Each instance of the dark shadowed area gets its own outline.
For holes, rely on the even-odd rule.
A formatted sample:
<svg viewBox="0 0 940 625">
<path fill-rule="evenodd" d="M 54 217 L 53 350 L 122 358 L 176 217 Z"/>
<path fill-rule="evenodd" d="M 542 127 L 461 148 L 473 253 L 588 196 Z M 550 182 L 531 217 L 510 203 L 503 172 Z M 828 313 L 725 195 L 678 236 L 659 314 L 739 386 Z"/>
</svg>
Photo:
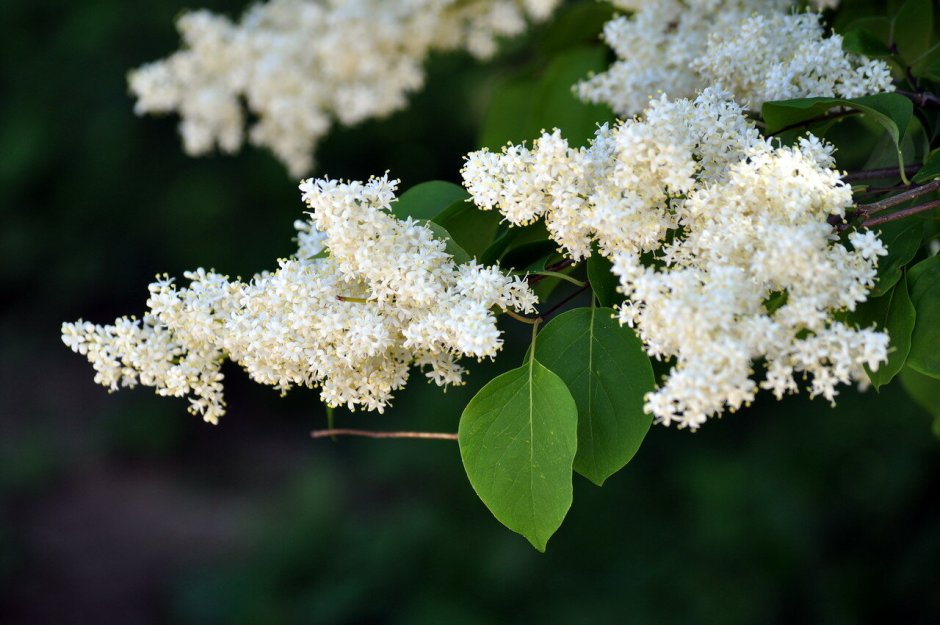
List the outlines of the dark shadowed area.
<svg viewBox="0 0 940 625">
<path fill-rule="evenodd" d="M 135 118 L 125 80 L 127 70 L 177 48 L 173 19 L 189 2 L 7 0 L 0 23 L 0 510 L 0 624 L 408 623 L 413 624 L 665 622 L 700 623 L 931 623 L 940 615 L 940 443 L 931 434 L 931 419 L 894 384 L 880 393 L 845 390 L 835 411 L 821 400 L 767 401 L 709 424 L 696 434 L 655 426 L 634 461 L 600 488 L 575 475 L 575 506 L 543 555 L 497 522 L 473 494 L 452 441 L 310 440 L 308 432 L 327 425 L 316 391 L 296 389 L 286 397 L 253 383 L 235 366 L 225 368 L 229 412 L 215 428 L 188 414 L 183 400 L 159 398 L 146 388 L 110 394 L 92 382 L 93 370 L 59 341 L 59 324 L 80 318 L 102 323 L 124 314 L 141 314 L 152 276 L 203 266 L 243 277 L 268 268 L 292 251 L 293 221 L 303 214 L 297 184 L 269 154 L 250 147 L 235 157 L 188 158 L 181 151 L 173 118 Z M 462 154 L 476 148 L 488 100 L 500 82 L 526 68 L 537 73 L 565 31 L 547 26 L 512 44 L 489 65 L 459 54 L 431 58 L 426 86 L 405 112 L 351 129 L 336 129 L 320 148 L 318 175 L 361 179 L 388 170 L 406 187 L 429 178 L 458 181 Z M 337 412 L 337 426 L 455 432 L 461 410 L 476 388 L 522 359 L 529 330 L 504 321 L 508 346 L 498 362 L 474 365 L 469 386 L 444 393 L 417 377 L 385 415 Z M 195 4 L 238 15 L 242 2 L 201 0 Z"/>
</svg>

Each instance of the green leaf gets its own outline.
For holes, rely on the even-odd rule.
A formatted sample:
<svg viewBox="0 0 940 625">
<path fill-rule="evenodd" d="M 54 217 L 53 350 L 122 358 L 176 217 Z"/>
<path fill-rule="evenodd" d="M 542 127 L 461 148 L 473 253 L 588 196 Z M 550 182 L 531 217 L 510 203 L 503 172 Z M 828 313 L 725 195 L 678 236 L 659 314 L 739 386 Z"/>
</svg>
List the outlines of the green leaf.
<svg viewBox="0 0 940 625">
<path fill-rule="evenodd" d="M 644 396 L 655 388 L 653 370 L 639 340 L 629 328 L 621 326 L 613 317 L 614 309 L 589 307 L 567 311 L 549 322 L 539 335 L 536 347 L 536 359 L 562 378 L 577 403 L 578 421 L 577 454 L 574 461 L 574 469 L 599 486 L 611 475 L 627 464 L 637 451 L 651 425 L 651 416 L 643 412 Z"/>
<path fill-rule="evenodd" d="M 903 168 L 903 157 L 901 151 L 901 143 L 913 116 L 913 103 L 907 98 L 895 93 L 884 93 L 847 100 L 836 98 L 805 98 L 767 102 L 762 106 L 762 115 L 767 126 L 765 133 L 774 134 L 824 115 L 834 107 L 843 106 L 860 112 L 881 125 L 890 135 L 897 153 L 899 166 Z"/>
<path fill-rule="evenodd" d="M 429 181 L 415 185 L 404 192 L 392 206 L 392 212 L 396 217 L 403 219 L 409 216 L 415 219 L 424 220 L 430 220 L 457 201 L 464 200 L 470 196 L 467 191 L 457 184 L 444 181 Z"/>
<path fill-rule="evenodd" d="M 912 64 L 929 48 L 933 32 L 933 0 L 907 0 L 900 8 L 892 20 L 892 41 L 897 47 L 898 53 L 908 64 Z"/>
<path fill-rule="evenodd" d="M 483 387 L 464 409 L 458 428 L 458 442 L 464 467 L 475 492 L 500 522 L 526 537 L 537 550 L 544 551 L 548 540 L 560 526 L 571 504 L 573 495 L 572 468 L 577 448 L 577 407 L 564 382 L 535 359 L 531 359 L 527 364 L 498 376 Z"/>
<path fill-rule="evenodd" d="M 605 24 L 614 16 L 615 10 L 613 6 L 607 3 L 595 2 L 583 2 L 561 8 L 548 23 L 544 33 L 537 37 L 537 44 L 540 52 L 547 55 L 552 56 L 568 48 L 581 44 L 591 44 L 597 42 Z"/>
<path fill-rule="evenodd" d="M 936 437 L 940 438 L 940 380 L 922 374 L 906 366 L 900 373 L 899 378 L 903 387 L 914 401 L 934 417 L 933 430 Z"/>
<path fill-rule="evenodd" d="M 540 83 L 536 101 L 536 118 L 540 129 L 559 128 L 572 147 L 586 145 L 594 136 L 599 124 L 612 123 L 615 118 L 611 109 L 605 105 L 584 103 L 573 93 L 573 86 L 594 72 L 604 71 L 607 67 L 607 52 L 605 48 L 596 45 L 570 49 L 555 56 L 547 69 Z"/>
<path fill-rule="evenodd" d="M 845 33 L 843 40 L 843 49 L 848 52 L 875 58 L 878 58 L 891 56 L 891 51 L 881 38 L 868 30 L 862 28 L 858 28 Z"/>
<path fill-rule="evenodd" d="M 888 255 L 878 259 L 878 276 L 875 285 L 869 293 L 869 297 L 880 297 L 889 291 L 900 279 L 902 269 L 913 259 L 921 245 L 923 237 L 923 222 L 916 219 L 907 219 L 885 223 L 875 228 L 888 251 Z"/>
<path fill-rule="evenodd" d="M 491 245 L 496 237 L 502 215 L 497 210 L 481 211 L 473 203 L 459 200 L 451 204 L 437 215 L 433 221 L 448 230 L 454 240 L 473 257 L 480 258 L 485 250 Z"/>
<path fill-rule="evenodd" d="M 436 238 L 445 242 L 445 252 L 452 256 L 455 263 L 459 265 L 467 263 L 471 260 L 471 256 L 459 245 L 454 240 L 447 229 L 434 222 L 425 220 L 418 220 L 418 223 L 430 229 Z"/>
<path fill-rule="evenodd" d="M 612 263 L 595 250 L 587 261 L 587 276 L 595 295 L 602 306 L 612 306 L 621 302 L 622 297 L 616 290 L 619 283 L 618 279 L 612 272 Z"/>
<path fill-rule="evenodd" d="M 929 181 L 940 176 L 940 149 L 932 151 L 918 172 L 913 176 L 912 181 L 916 183 L 921 184 Z"/>
<path fill-rule="evenodd" d="M 859 111 L 875 120 L 890 133 L 896 144 L 900 143 L 904 131 L 908 126 L 913 113 L 913 105 L 908 98 L 894 93 L 883 93 L 849 100 L 837 98 L 804 98 L 788 100 L 765 102 L 762 108 L 762 115 L 767 125 L 766 133 L 773 134 L 787 127 L 807 121 L 824 114 L 835 107 L 842 106 Z"/>
<path fill-rule="evenodd" d="M 539 133 L 540 127 L 535 115 L 535 105 L 538 92 L 538 81 L 517 78 L 500 85 L 495 89 L 484 117 L 478 144 L 497 151 L 509 142 L 518 143 L 535 138 Z"/>
<path fill-rule="evenodd" d="M 874 324 L 888 333 L 890 341 L 890 350 L 887 362 L 882 364 L 876 371 L 870 371 L 866 365 L 866 371 L 873 385 L 878 389 L 892 380 L 903 368 L 911 348 L 911 338 L 915 322 L 915 310 L 910 298 L 906 280 L 902 279 L 887 295 L 869 300 L 859 305 L 854 316 L 860 327 L 869 327 Z"/>
<path fill-rule="evenodd" d="M 583 45 L 569 48 L 554 55 L 539 80 L 517 78 L 496 88 L 484 118 L 479 144 L 496 151 L 508 142 L 519 143 L 536 139 L 543 130 L 559 129 L 572 146 L 585 145 L 594 135 L 599 124 L 613 122 L 615 117 L 607 105 L 584 103 L 573 94 L 573 86 L 593 72 L 604 71 L 607 67 L 607 49 L 599 45 Z"/>
<path fill-rule="evenodd" d="M 911 348 L 906 365 L 920 373 L 940 379 L 940 256 L 933 256 L 913 266 L 908 272 L 911 300 L 916 312 L 916 319 L 911 341 Z"/>
</svg>

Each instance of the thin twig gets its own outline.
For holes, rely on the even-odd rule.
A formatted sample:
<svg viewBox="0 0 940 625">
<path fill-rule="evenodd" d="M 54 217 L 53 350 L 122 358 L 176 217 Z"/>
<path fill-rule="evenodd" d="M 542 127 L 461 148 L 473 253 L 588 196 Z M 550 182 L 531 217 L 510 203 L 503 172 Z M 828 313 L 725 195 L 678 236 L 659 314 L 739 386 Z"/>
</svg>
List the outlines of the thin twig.
<svg viewBox="0 0 940 625">
<path fill-rule="evenodd" d="M 899 220 L 908 217 L 934 209 L 940 207 L 940 200 L 935 200 L 925 204 L 912 207 L 888 214 L 870 218 L 863 221 L 861 225 L 865 227 L 870 227 L 893 221 Z"/>
<path fill-rule="evenodd" d="M 898 167 L 885 168 L 866 170 L 855 172 L 849 172 L 845 175 L 841 179 L 846 182 L 853 182 L 873 179 L 897 177 L 899 171 Z M 904 173 L 914 175 L 922 166 L 922 164 L 910 164 L 904 167 Z"/>
<path fill-rule="evenodd" d="M 542 318 L 546 318 L 589 288 L 590 284 L 586 283 L 582 286 L 541 315 Z"/>
<path fill-rule="evenodd" d="M 457 440 L 457 433 L 426 432 L 404 431 L 375 431 L 341 428 L 336 429 L 317 430 L 311 431 L 311 437 L 315 439 L 338 436 L 355 436 L 382 439 L 414 439 L 437 440 Z"/>
<path fill-rule="evenodd" d="M 897 93 L 910 99 L 913 103 L 922 108 L 927 108 L 940 109 L 940 96 L 929 92 L 923 91 L 912 92 L 901 90 L 896 90 Z"/>
<path fill-rule="evenodd" d="M 512 318 L 518 321 L 531 325 L 537 325 L 541 319 L 539 317 L 529 318 L 519 314 L 507 308 L 503 311 Z"/>
<path fill-rule="evenodd" d="M 776 136 L 786 131 L 798 128 L 806 128 L 815 123 L 840 119 L 848 116 L 860 114 L 858 110 L 852 109 L 831 114 L 825 114 L 821 115 L 785 126 L 767 136 Z"/>
<path fill-rule="evenodd" d="M 586 285 L 586 282 L 577 279 L 566 274 L 554 271 L 551 271 L 545 270 L 529 272 L 529 275 L 546 277 L 550 277 L 563 280 L 575 285 L 575 286 L 582 287 Z"/>
<path fill-rule="evenodd" d="M 940 180 L 936 180 L 919 186 L 877 202 L 858 205 L 855 215 L 865 217 L 930 193 L 940 190 Z"/>
</svg>

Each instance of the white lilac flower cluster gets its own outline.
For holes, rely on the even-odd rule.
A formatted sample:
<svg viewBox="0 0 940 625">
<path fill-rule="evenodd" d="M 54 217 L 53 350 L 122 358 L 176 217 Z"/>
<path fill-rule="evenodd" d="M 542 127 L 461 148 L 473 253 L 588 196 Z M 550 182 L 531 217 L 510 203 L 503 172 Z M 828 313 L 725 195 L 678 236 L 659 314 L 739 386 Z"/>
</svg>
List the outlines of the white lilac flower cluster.
<svg viewBox="0 0 940 625">
<path fill-rule="evenodd" d="M 271 149 L 296 177 L 313 168 L 312 152 L 320 138 L 327 133 L 334 119 L 348 126 L 404 108 L 407 95 L 421 87 L 424 79 L 423 63 L 430 51 L 464 48 L 482 59 L 495 53 L 497 37 L 516 35 L 526 28 L 526 19 L 542 20 L 550 15 L 560 0 L 271 0 L 251 6 L 238 23 L 203 9 L 180 16 L 177 25 L 185 45 L 166 59 L 142 66 L 129 75 L 130 87 L 137 99 L 135 110 L 138 114 L 176 112 L 181 116 L 180 131 L 187 154 L 202 155 L 216 148 L 229 153 L 238 152 L 244 140 L 247 108 L 253 121 L 249 133 L 250 142 Z"/>
<path fill-rule="evenodd" d="M 573 259 L 588 257 L 594 244 L 612 262 L 626 300 L 619 310 L 620 321 L 635 328 L 651 356 L 674 363 L 660 387 L 646 397 L 646 409 L 661 423 L 696 429 L 710 417 L 748 404 L 762 387 L 779 397 L 798 391 L 797 377 L 810 379 L 809 394 L 833 400 L 839 384 L 865 380 L 864 364 L 874 369 L 886 359 L 888 339 L 884 333 L 846 326 L 832 315 L 864 301 L 876 275 L 877 257 L 887 252 L 873 232 L 849 234 L 850 247 L 839 241 L 826 218 L 841 215 L 852 203 L 851 190 L 832 167 L 831 148 L 811 135 L 794 147 L 779 147 L 762 138 L 738 105 L 720 92 L 705 90 L 695 101 L 654 99 L 642 118 L 626 121 L 614 128 L 601 127 L 589 148 L 570 148 L 558 131 L 538 138 L 531 147 L 510 144 L 499 154 L 484 150 L 470 154 L 461 173 L 474 202 L 483 210 L 498 209 L 511 224 L 526 224 L 543 217 L 552 238 Z M 755 362 L 763 360 L 766 373 L 758 382 Z"/>
<path fill-rule="evenodd" d="M 631 116 L 645 109 L 650 98 L 665 91 L 670 97 L 693 97 L 704 87 L 711 86 L 731 92 L 742 104 L 757 110 L 764 101 L 802 97 L 853 97 L 893 90 L 889 68 L 884 61 L 872 60 L 843 52 L 841 35 L 826 36 L 817 13 L 787 13 L 787 0 L 618 0 L 617 5 L 634 11 L 631 16 L 618 16 L 605 25 L 603 37 L 619 58 L 608 70 L 590 77 L 577 86 L 579 96 L 585 101 L 607 103 L 618 115 Z"/>
<path fill-rule="evenodd" d="M 311 211 L 311 222 L 299 222 L 298 255 L 279 261 L 279 268 L 244 282 L 202 270 L 185 274 L 190 286 L 181 288 L 165 277 L 150 286 L 149 310 L 142 319 L 124 317 L 105 327 L 82 321 L 62 324 L 63 341 L 73 350 L 87 357 L 96 371 L 95 381 L 114 390 L 139 384 L 154 387 L 159 395 L 190 398 L 190 410 L 214 424 L 225 411 L 220 364 L 227 358 L 242 365 L 253 380 L 285 391 L 294 386 L 320 387 L 324 403 L 382 411 L 397 390 L 406 384 L 412 365 L 424 369 L 428 378 L 441 386 L 463 383 L 464 368 L 457 362 L 460 357 L 493 357 L 502 346 L 494 310 L 532 311 L 537 299 L 524 280 L 472 261 L 458 266 L 429 228 L 410 219 L 401 222 L 389 213 L 397 182 L 384 177 L 366 183 L 308 179 L 300 186 Z"/>
<path fill-rule="evenodd" d="M 811 96 L 852 98 L 894 90 L 889 66 L 883 61 L 846 54 L 842 49 L 842 37 L 836 33 L 826 39 L 818 13 L 755 15 L 741 22 L 733 32 L 716 32 L 711 35 L 705 54 L 691 64 L 706 83 L 730 91 L 738 101 L 752 109 L 759 110 L 763 102 Z"/>
</svg>

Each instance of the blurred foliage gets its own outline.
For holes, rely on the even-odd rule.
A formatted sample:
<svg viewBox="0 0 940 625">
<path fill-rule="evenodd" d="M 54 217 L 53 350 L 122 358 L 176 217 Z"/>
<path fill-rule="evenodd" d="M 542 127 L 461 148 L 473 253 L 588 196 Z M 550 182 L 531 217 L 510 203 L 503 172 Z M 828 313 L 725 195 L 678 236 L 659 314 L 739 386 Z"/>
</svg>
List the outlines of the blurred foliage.
<svg viewBox="0 0 940 625">
<path fill-rule="evenodd" d="M 102 322 L 121 314 L 141 312 L 152 275 L 202 266 L 244 276 L 269 267 L 292 250 L 293 222 L 303 211 L 296 185 L 270 155 L 250 147 L 237 157 L 188 158 L 181 153 L 174 118 L 135 118 L 124 80 L 129 69 L 172 52 L 179 44 L 171 22 L 187 2 L 7 0 L 0 23 L 0 289 L 0 606 L 3 623 L 85 622 L 264 623 L 571 623 L 627 619 L 640 622 L 935 622 L 940 606 L 936 589 L 940 559 L 940 455 L 925 412 L 913 406 L 896 385 L 862 396 L 846 389 L 836 410 L 819 401 L 760 402 L 745 413 L 727 416 L 695 434 L 655 426 L 635 459 L 600 489 L 576 477 L 573 510 L 544 556 L 500 525 L 478 501 L 463 474 L 456 446 L 446 442 L 308 441 L 306 431 L 326 423 L 313 391 L 295 391 L 286 398 L 250 384 L 234 366 L 226 369 L 231 411 L 216 430 L 185 413 L 184 402 L 154 397 L 149 389 L 106 396 L 83 361 L 59 344 L 58 324 L 79 317 Z M 537 29 L 529 39 L 511 42 L 493 63 L 482 65 L 461 54 L 431 58 L 427 85 L 408 109 L 388 119 L 335 130 L 320 148 L 318 174 L 359 179 L 388 170 L 407 187 L 426 179 L 457 180 L 462 154 L 476 147 L 491 96 L 522 72 L 536 83 L 563 71 L 548 64 L 558 50 L 597 44 L 593 7 L 567 36 L 558 25 Z M 443 394 L 417 379 L 386 416 L 337 414 L 338 426 L 454 431 L 464 403 L 498 368 L 476 364 L 469 386 Z M 527 333 L 510 332 L 502 369 L 521 363 Z M 170 537 L 199 530 L 202 543 L 218 534 L 219 548 L 206 554 Z M 202 0 L 195 4 L 237 15 L 243 2 Z M 151 503 L 142 520 L 130 514 L 135 493 Z M 595 52 L 578 52 L 573 63 L 596 64 Z M 215 518 L 233 504 L 232 528 Z M 113 587 L 130 588 L 118 601 Z"/>
</svg>

